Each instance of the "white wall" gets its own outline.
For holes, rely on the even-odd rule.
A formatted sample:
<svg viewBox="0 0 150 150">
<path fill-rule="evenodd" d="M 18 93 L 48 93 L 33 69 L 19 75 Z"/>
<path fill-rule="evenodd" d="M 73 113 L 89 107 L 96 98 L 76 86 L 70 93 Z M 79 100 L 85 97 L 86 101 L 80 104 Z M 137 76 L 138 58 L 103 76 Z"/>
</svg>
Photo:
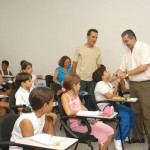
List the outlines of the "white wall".
<svg viewBox="0 0 150 150">
<path fill-rule="evenodd" d="M 0 0 L 0 61 L 5 59 L 10 61 L 10 68 L 14 74 L 18 73 L 20 69 L 19 63 L 23 59 L 30 61 L 33 65 L 34 73 L 43 75 L 49 74 L 53 74 L 58 62 L 59 58 L 64 55 L 68 55 L 72 58 L 76 46 L 86 42 L 86 33 L 89 28 L 96 28 L 99 32 L 99 37 L 96 46 L 100 47 L 102 51 L 103 62 L 111 72 L 114 72 L 118 67 L 121 61 L 122 56 L 124 52 L 124 48 L 120 36 L 123 31 L 130 28 L 136 33 L 138 39 L 150 44 L 150 16 L 149 12 L 150 8 L 150 0 Z"/>
</svg>

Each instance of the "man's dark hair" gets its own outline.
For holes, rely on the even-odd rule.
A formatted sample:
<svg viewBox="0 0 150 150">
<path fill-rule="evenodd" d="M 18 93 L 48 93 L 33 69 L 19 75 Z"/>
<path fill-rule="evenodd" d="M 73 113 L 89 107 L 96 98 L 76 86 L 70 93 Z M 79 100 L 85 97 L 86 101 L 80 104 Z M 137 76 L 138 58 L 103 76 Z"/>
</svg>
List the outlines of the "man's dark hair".
<svg viewBox="0 0 150 150">
<path fill-rule="evenodd" d="M 31 74 L 24 72 L 19 73 L 17 74 L 15 82 L 17 86 L 21 86 L 21 83 L 26 81 L 32 79 L 32 78 Z"/>
<path fill-rule="evenodd" d="M 2 63 L 3 64 L 7 65 L 8 67 L 9 65 L 9 61 L 5 60 L 3 60 Z"/>
<path fill-rule="evenodd" d="M 104 73 L 105 70 L 106 72 L 106 67 L 104 65 L 100 65 L 102 66 L 100 67 L 94 71 L 92 77 L 94 82 L 97 82 L 102 81 L 102 77 Z"/>
<path fill-rule="evenodd" d="M 129 38 L 132 39 L 130 38 L 135 37 L 135 41 L 136 40 L 136 36 L 134 32 L 130 29 L 129 29 L 125 31 L 121 34 L 121 37 L 125 37 L 123 36 L 128 35 Z"/>
<path fill-rule="evenodd" d="M 97 33 L 99 32 L 95 29 L 89 29 L 87 33 L 87 36 L 90 36 L 91 32 L 96 32 Z"/>
</svg>

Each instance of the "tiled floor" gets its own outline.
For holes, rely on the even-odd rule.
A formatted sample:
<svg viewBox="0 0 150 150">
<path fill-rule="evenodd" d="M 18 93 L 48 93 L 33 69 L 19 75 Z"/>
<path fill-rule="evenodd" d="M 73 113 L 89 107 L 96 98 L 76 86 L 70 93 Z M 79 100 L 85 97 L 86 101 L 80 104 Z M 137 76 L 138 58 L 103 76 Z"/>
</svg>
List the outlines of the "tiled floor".
<svg viewBox="0 0 150 150">
<path fill-rule="evenodd" d="M 142 144 L 144 145 L 138 143 L 136 144 L 132 144 L 124 143 L 124 150 L 148 150 L 148 144 L 146 139 L 146 143 Z M 56 134 L 59 136 L 65 136 L 64 130 L 62 128 L 60 131 L 59 127 L 60 129 L 60 122 L 58 121 L 56 128 Z M 87 145 L 83 144 L 79 144 L 78 148 L 76 149 L 81 150 L 90 150 L 90 149 Z M 109 146 L 109 150 L 115 150 L 113 140 L 112 141 Z M 92 144 L 94 148 L 94 150 L 98 150 L 98 143 L 92 143 Z M 70 149 L 69 147 L 69 150 L 74 150 L 74 146 L 73 145 Z M 111 126 L 115 126 L 112 124 L 111 122 Z"/>
</svg>

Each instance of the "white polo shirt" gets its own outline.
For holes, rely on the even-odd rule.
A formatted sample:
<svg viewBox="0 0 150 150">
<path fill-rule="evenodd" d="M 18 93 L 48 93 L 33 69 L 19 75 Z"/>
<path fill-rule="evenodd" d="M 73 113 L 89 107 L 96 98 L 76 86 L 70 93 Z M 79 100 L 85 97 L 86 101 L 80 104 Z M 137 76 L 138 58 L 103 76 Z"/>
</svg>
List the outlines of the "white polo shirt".
<svg viewBox="0 0 150 150">
<path fill-rule="evenodd" d="M 113 87 L 111 83 L 107 82 L 107 83 L 103 81 L 99 81 L 96 85 L 94 92 L 96 100 L 96 101 L 100 101 L 107 100 L 107 98 L 103 95 L 106 93 L 114 94 L 113 93 Z M 98 105 L 101 111 L 105 108 L 106 105 L 108 105 L 108 103 L 99 103 Z"/>
<path fill-rule="evenodd" d="M 149 64 L 150 64 L 150 46 L 148 44 L 137 41 L 135 45 L 134 46 L 132 53 L 131 54 L 131 50 L 129 48 L 123 57 L 122 62 L 119 68 L 123 71 L 130 71 L 140 66 L 140 65 Z M 149 66 L 146 71 L 139 74 L 133 76 L 129 76 L 129 79 L 132 81 L 136 81 L 138 82 L 143 81 L 150 80 L 150 66 Z"/>
<path fill-rule="evenodd" d="M 21 105 L 25 104 L 26 105 L 27 104 L 28 106 L 29 102 L 29 93 L 31 92 L 32 88 L 30 90 L 30 92 L 29 92 L 21 87 L 20 87 L 16 93 L 15 95 L 16 101 L 16 105 Z"/>
</svg>

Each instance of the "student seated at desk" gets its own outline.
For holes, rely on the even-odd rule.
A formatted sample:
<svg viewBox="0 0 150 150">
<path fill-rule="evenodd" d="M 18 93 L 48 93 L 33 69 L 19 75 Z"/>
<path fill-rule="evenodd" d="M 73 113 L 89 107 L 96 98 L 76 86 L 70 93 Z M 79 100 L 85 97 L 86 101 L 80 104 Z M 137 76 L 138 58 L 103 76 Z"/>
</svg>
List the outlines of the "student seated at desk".
<svg viewBox="0 0 150 150">
<path fill-rule="evenodd" d="M 9 62 L 7 60 L 3 60 L 5 61 L 2 61 L 0 73 L 3 75 L 1 76 L 8 75 L 13 75 L 9 69 Z"/>
<path fill-rule="evenodd" d="M 95 93 L 95 97 L 97 101 L 107 100 L 108 99 L 112 99 L 114 97 L 120 97 L 117 95 L 118 87 L 118 82 L 117 82 L 115 87 L 113 90 L 113 87 L 111 83 L 109 82 L 110 74 L 106 69 L 107 68 L 103 65 L 101 65 L 101 67 L 96 70 L 93 74 L 93 79 L 96 83 L 97 82 L 94 93 Z M 134 111 L 130 108 L 121 104 L 115 104 L 118 106 L 119 110 L 118 117 L 120 117 L 120 123 L 122 134 L 123 141 L 124 141 L 126 137 L 130 135 L 130 132 L 131 130 L 134 117 Z M 118 128 L 118 132 L 116 136 L 114 141 L 116 150 L 122 150 L 121 142 L 120 131 Z M 104 110 L 105 108 L 108 104 L 106 103 L 100 103 L 99 106 L 101 110 Z"/>
<path fill-rule="evenodd" d="M 32 64 L 31 63 L 24 60 L 21 65 L 21 69 L 23 73 L 24 72 L 31 74 L 32 78 L 32 86 L 34 89 L 35 85 L 34 87 L 35 83 L 37 83 L 37 79 L 36 75 L 32 73 L 33 69 L 32 68 Z"/>
<path fill-rule="evenodd" d="M 29 97 L 29 101 L 33 110 L 33 112 L 31 113 L 27 113 L 23 114 L 19 117 L 15 123 L 10 141 L 12 141 L 14 142 L 21 139 L 25 137 L 28 137 L 36 135 L 43 133 L 52 134 L 50 135 L 55 135 L 55 132 L 52 124 L 48 117 L 46 115 L 48 112 L 49 114 L 52 109 L 53 105 L 53 100 L 54 96 L 52 91 L 47 87 L 38 87 L 34 89 L 33 89 L 30 94 Z M 16 150 L 16 147 L 10 147 L 11 150 Z M 18 150 L 22 149 L 18 147 L 17 150 Z"/>
<path fill-rule="evenodd" d="M 80 78 L 78 75 L 74 74 L 67 74 L 64 80 L 63 85 L 63 87 L 67 90 L 62 94 L 61 98 L 63 107 L 65 112 L 68 116 L 70 115 L 74 115 L 81 110 L 83 110 L 87 111 L 87 109 L 81 102 L 79 98 L 78 94 L 80 87 Z M 96 121 L 95 123 L 91 124 L 92 132 L 91 130 L 91 135 L 98 139 L 99 145 L 99 150 L 107 150 L 107 148 L 113 136 L 114 132 L 114 130 L 109 126 L 100 121 Z M 83 133 L 87 132 L 87 127 L 81 124 L 78 119 L 71 119 L 69 120 L 70 124 L 70 127 L 72 131 Z"/>
<path fill-rule="evenodd" d="M 9 69 L 9 62 L 7 60 L 3 60 L 5 61 L 2 61 L 0 72 L 0 83 L 4 83 L 0 85 L 3 87 L 0 89 L 0 90 L 6 93 L 7 94 L 11 93 L 10 92 L 13 88 L 13 84 L 8 84 L 7 81 L 11 81 L 14 79 L 12 78 L 7 78 L 9 77 L 5 78 L 2 76 L 8 75 L 12 76 L 13 75 Z"/>
<path fill-rule="evenodd" d="M 15 95 L 16 101 L 16 105 L 29 105 L 29 94 L 33 88 L 32 87 L 32 76 L 28 73 L 24 72 L 20 72 L 22 73 L 17 74 L 16 79 L 16 81 L 15 81 L 17 85 L 19 88 L 16 93 Z M 18 108 L 18 111 L 21 112 L 23 108 Z"/>
<path fill-rule="evenodd" d="M 16 101 L 16 105 L 24 105 L 22 104 L 30 106 L 29 97 L 29 95 L 33 88 L 32 87 L 32 78 L 31 74 L 24 72 L 20 72 L 22 73 L 17 74 L 16 79 L 16 83 L 19 88 L 15 95 Z M 57 121 L 57 115 L 51 112 L 46 115 L 48 116 L 52 119 L 53 125 L 54 127 Z M 20 113 L 23 109 L 24 108 L 18 108 L 18 110 Z M 25 111 L 30 111 L 28 110 L 30 109 L 26 110 L 25 108 Z"/>
</svg>

